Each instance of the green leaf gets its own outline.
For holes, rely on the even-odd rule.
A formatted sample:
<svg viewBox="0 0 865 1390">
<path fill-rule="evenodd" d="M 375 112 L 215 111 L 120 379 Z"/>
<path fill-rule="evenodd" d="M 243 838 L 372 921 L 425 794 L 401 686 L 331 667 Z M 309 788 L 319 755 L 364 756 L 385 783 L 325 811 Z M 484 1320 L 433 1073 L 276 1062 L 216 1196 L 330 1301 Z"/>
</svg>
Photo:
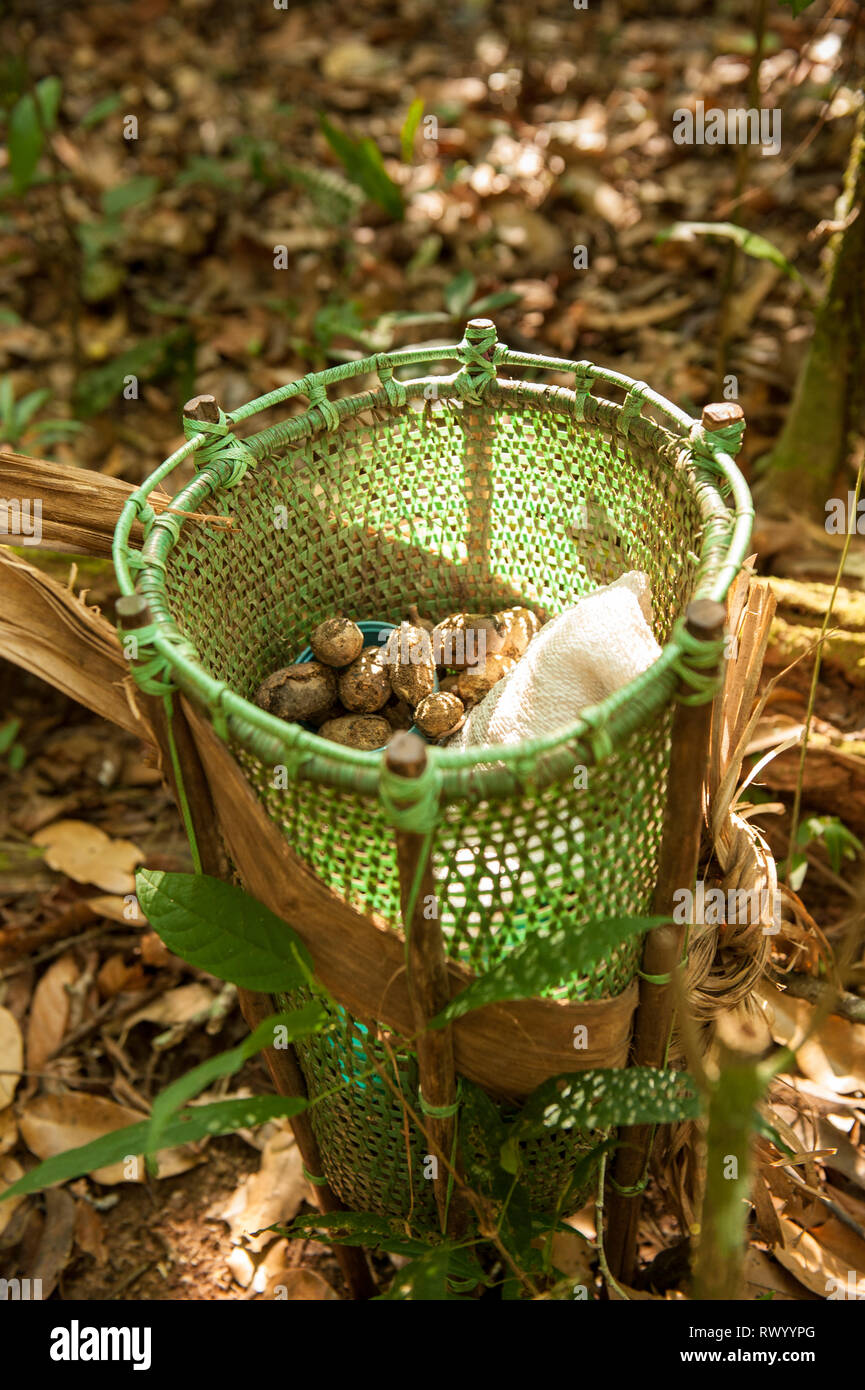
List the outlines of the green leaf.
<svg viewBox="0 0 865 1390">
<path fill-rule="evenodd" d="M 145 916 L 170 950 L 193 965 L 242 988 L 265 993 L 288 992 L 310 981 L 313 961 L 302 941 L 285 922 L 240 888 L 208 876 L 139 870 L 136 876 L 137 894 Z"/>
<path fill-rule="evenodd" d="M 322 114 L 319 118 L 322 131 L 337 156 L 343 164 L 350 179 L 355 183 L 394 220 L 401 220 L 404 215 L 404 203 L 401 191 L 385 171 L 381 154 L 375 142 L 367 136 L 356 141 L 335 126 Z"/>
<path fill-rule="evenodd" d="M 43 149 L 44 137 L 36 112 L 33 96 L 28 92 L 15 104 L 9 120 L 8 136 L 9 165 L 14 192 L 19 195 L 25 192 L 31 184 Z"/>
<path fill-rule="evenodd" d="M 403 162 L 410 163 L 413 157 L 415 136 L 424 111 L 424 99 L 416 98 L 410 104 L 406 118 L 401 129 L 400 137 Z"/>
<path fill-rule="evenodd" d="M 119 108 L 123 100 L 122 94 L 116 93 L 104 97 L 91 106 L 81 119 L 80 125 L 85 128 L 91 128 L 97 125 Z"/>
<path fill-rule="evenodd" d="M 270 1046 L 286 1047 L 297 1039 L 321 1031 L 328 1021 L 327 1016 L 319 1004 L 311 1002 L 298 1011 L 276 1014 L 265 1020 L 237 1047 L 214 1056 L 187 1072 L 157 1096 L 152 1107 L 146 1150 L 147 1158 L 165 1146 L 163 1140 L 168 1123 L 182 1106 L 219 1078 L 235 1074 L 246 1060 Z"/>
<path fill-rule="evenodd" d="M 23 430 L 37 411 L 51 398 L 51 388 L 38 388 L 23 397 L 16 403 L 16 421 L 19 430 Z"/>
<path fill-rule="evenodd" d="M 428 1250 L 419 1258 L 410 1262 L 397 1272 L 387 1292 L 372 1301 L 474 1301 L 451 1293 L 448 1287 L 448 1279 L 452 1253 L 446 1246 L 439 1246 Z"/>
<path fill-rule="evenodd" d="M 542 1136 L 550 1131 L 578 1129 L 597 1130 L 615 1126 L 650 1123 L 665 1124 L 698 1117 L 701 1105 L 695 1082 L 688 1072 L 632 1066 L 622 1069 L 607 1069 L 568 1074 L 549 1079 L 531 1094 L 512 1128 L 510 1139 L 513 1144 Z"/>
<path fill-rule="evenodd" d="M 840 872 L 844 858 L 854 860 L 864 847 L 862 843 L 837 816 L 808 816 L 800 825 L 797 832 L 796 843 L 803 848 L 814 841 L 823 840 L 831 866 L 836 874 Z"/>
<path fill-rule="evenodd" d="M 0 755 L 6 754 L 13 744 L 21 727 L 21 719 L 18 717 L 12 717 L 5 721 L 0 727 Z"/>
<path fill-rule="evenodd" d="M 232 192 L 240 192 L 244 186 L 241 179 L 228 173 L 222 161 L 210 157 L 194 155 L 188 158 L 186 165 L 174 181 L 174 187 L 179 187 L 198 184 L 211 186 Z"/>
<path fill-rule="evenodd" d="M 117 217 L 129 209 L 151 200 L 159 186 L 159 179 L 155 176 L 141 175 L 108 189 L 103 192 L 101 199 L 102 210 L 107 217 Z"/>
<path fill-rule="evenodd" d="M 802 13 L 810 6 L 813 0 L 780 0 L 781 5 L 790 9 L 794 18 L 798 17 Z"/>
<path fill-rule="evenodd" d="M 288 1227 L 278 1224 L 268 1228 L 280 1235 L 292 1239 L 320 1238 L 323 1242 L 363 1247 L 422 1262 L 431 1252 L 447 1256 L 447 1276 L 452 1279 L 471 1280 L 475 1283 L 488 1283 L 471 1248 L 448 1241 L 432 1242 L 406 1235 L 406 1220 L 365 1212 L 338 1211 L 326 1213 L 310 1212 L 300 1214 Z"/>
<path fill-rule="evenodd" d="M 755 259 L 768 261 L 775 265 L 787 275 L 801 284 L 805 283 L 800 273 L 784 254 L 775 245 L 765 238 L 733 223 L 678 222 L 658 233 L 654 239 L 657 244 L 669 240 L 685 242 L 693 240 L 696 236 L 717 237 L 733 241 L 743 253 Z"/>
<path fill-rule="evenodd" d="M 406 1236 L 406 1222 L 400 1218 L 381 1216 L 373 1213 L 341 1211 L 326 1213 L 310 1212 L 301 1214 L 288 1226 L 277 1225 L 269 1228 L 286 1237 L 306 1239 L 319 1234 L 324 1241 L 379 1250 L 411 1258 L 424 1253 L 429 1248 L 429 1242 Z"/>
<path fill-rule="evenodd" d="M 61 97 L 62 85 L 60 78 L 53 76 L 48 76 L 37 84 L 36 89 L 44 130 L 49 132 L 54 129 Z"/>
<path fill-rule="evenodd" d="M 475 294 L 476 288 L 476 280 L 473 274 L 467 269 L 463 269 L 445 287 L 443 293 L 444 301 L 447 309 L 453 318 L 460 318 L 464 316 Z"/>
<path fill-rule="evenodd" d="M 249 1099 L 224 1101 L 192 1107 L 182 1112 L 166 1126 L 162 1140 L 166 1149 L 197 1141 L 205 1137 L 227 1133 L 282 1117 L 292 1117 L 306 1108 L 308 1102 L 301 1097 L 263 1096 Z M 67 1181 L 132 1156 L 139 1156 L 145 1153 L 150 1125 L 149 1119 L 140 1123 L 124 1127 L 87 1144 L 44 1161 L 0 1194 L 0 1200 L 41 1190 L 56 1183 Z"/>
<path fill-rule="evenodd" d="M 77 413 L 87 418 L 104 409 L 123 389 L 125 376 L 132 375 L 148 381 L 171 367 L 177 355 L 181 355 L 193 340 L 188 327 L 177 327 L 166 334 L 143 340 L 131 348 L 99 366 L 84 372 L 77 380 L 74 393 Z"/>
<path fill-rule="evenodd" d="M 439 1028 L 479 1007 L 504 1000 L 532 997 L 574 975 L 586 975 L 613 950 L 666 921 L 661 917 L 645 918 L 616 918 L 591 921 L 578 928 L 570 924 L 532 933 L 501 962 L 486 974 L 475 980 L 462 992 L 431 1022 L 430 1027 Z"/>
<path fill-rule="evenodd" d="M 514 291 L 501 290 L 482 297 L 468 306 L 467 314 L 472 317 L 482 316 L 496 309 L 506 307 L 519 302 L 523 296 Z"/>
</svg>

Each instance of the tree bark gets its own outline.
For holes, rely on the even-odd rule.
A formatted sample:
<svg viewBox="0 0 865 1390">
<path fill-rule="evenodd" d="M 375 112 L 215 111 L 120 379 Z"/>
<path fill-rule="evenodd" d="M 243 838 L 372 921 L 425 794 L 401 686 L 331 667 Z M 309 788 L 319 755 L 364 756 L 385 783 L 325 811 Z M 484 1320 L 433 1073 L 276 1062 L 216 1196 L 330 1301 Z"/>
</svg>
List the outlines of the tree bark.
<svg viewBox="0 0 865 1390">
<path fill-rule="evenodd" d="M 835 218 L 842 225 L 829 243 L 830 266 L 826 292 L 816 316 L 814 333 L 781 434 L 771 456 L 771 467 L 762 504 L 769 511 L 774 503 L 788 511 L 793 496 L 817 515 L 824 515 L 824 502 L 832 495 L 846 456 L 850 433 L 862 428 L 865 411 L 865 105 L 858 114 L 842 192 Z"/>
</svg>

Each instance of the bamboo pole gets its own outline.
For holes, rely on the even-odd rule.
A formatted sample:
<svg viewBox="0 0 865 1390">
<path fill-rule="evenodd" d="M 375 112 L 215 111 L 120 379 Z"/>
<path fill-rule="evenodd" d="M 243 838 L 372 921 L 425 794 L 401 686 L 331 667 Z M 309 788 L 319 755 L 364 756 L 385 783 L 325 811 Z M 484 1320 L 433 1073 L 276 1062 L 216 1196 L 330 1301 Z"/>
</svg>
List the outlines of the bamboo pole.
<svg viewBox="0 0 865 1390">
<path fill-rule="evenodd" d="M 230 867 L 219 836 L 208 784 L 183 708 L 178 701 L 171 716 L 171 726 L 184 786 L 179 788 L 169 753 L 168 730 L 169 719 L 163 699 L 142 692 L 139 698 L 150 721 L 163 763 L 163 769 L 179 808 L 185 799 L 204 873 L 230 882 Z M 288 1120 L 306 1169 L 311 1176 L 317 1206 L 322 1213 L 346 1209 L 326 1182 L 319 1148 L 308 1113 L 302 1112 Z M 307 1097 L 306 1084 L 293 1047 L 277 1050 L 269 1046 L 262 1052 L 278 1094 L 289 1097 Z M 369 1299 L 376 1291 L 365 1252 L 360 1248 L 335 1244 L 334 1253 L 354 1299 Z M 152 621 L 146 600 L 138 594 L 119 598 L 115 609 L 124 635 L 132 635 Z M 277 1010 L 269 995 L 238 989 L 238 997 L 243 1017 L 251 1030 Z"/>
<path fill-rule="evenodd" d="M 667 793 L 659 865 L 652 906 L 653 915 L 669 916 L 671 920 L 647 934 L 642 963 L 642 977 L 640 984 L 640 1000 L 635 1019 L 632 1066 L 664 1066 L 672 1030 L 675 992 L 672 977 L 681 961 L 687 924 L 673 923 L 674 892 L 686 888 L 693 891 L 697 871 L 702 822 L 702 789 L 709 748 L 712 713 L 711 701 L 691 705 L 678 702 L 674 716 Z M 613 1276 L 629 1284 L 633 1277 L 643 1182 L 654 1138 L 654 1127 L 647 1124 L 622 1127 L 608 1202 L 607 1259 Z M 686 628 L 694 638 L 706 642 L 717 640 L 724 632 L 725 608 L 707 599 L 691 602 L 686 613 Z"/>
<path fill-rule="evenodd" d="M 443 1110 L 455 1105 L 457 1095 L 452 1028 L 428 1031 L 428 1023 L 448 1004 L 451 994 L 431 861 L 424 834 L 397 830 L 395 835 L 404 927 L 408 945 L 408 985 L 415 1030 L 421 1092 L 425 1105 Z M 438 1164 L 433 1186 L 442 1231 L 456 1232 L 463 1214 L 458 1192 L 454 1191 L 448 1211 L 449 1174 L 445 1163 L 452 1163 L 456 1125 L 455 1115 L 426 1114 L 427 1127 Z M 420 778 L 427 765 L 426 743 L 415 733 L 399 732 L 389 741 L 385 761 L 390 772 L 407 779 Z M 412 891 L 419 872 L 421 876 L 410 918 Z"/>
<path fill-rule="evenodd" d="M 491 417 L 485 407 L 467 399 L 462 410 L 466 437 L 464 461 L 464 488 L 467 507 L 466 560 L 466 577 L 461 586 L 463 608 L 477 609 L 479 591 L 490 583 L 491 575 L 491 559 L 492 455 Z M 468 320 L 465 336 L 467 341 L 476 344 L 494 324 L 486 317 Z M 490 360 L 495 347 L 494 343 L 483 355 Z"/>
</svg>

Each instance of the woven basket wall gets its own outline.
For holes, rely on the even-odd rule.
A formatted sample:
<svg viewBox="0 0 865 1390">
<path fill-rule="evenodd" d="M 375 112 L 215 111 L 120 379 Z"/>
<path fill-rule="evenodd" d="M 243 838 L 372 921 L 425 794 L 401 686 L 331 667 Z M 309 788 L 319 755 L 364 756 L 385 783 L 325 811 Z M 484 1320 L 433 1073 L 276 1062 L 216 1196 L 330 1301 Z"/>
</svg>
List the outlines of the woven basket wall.
<svg viewBox="0 0 865 1390">
<path fill-rule="evenodd" d="M 447 399 L 372 411 L 265 455 L 220 502 L 234 522 L 227 533 L 183 526 L 164 573 L 170 615 L 196 648 L 205 671 L 249 699 L 265 675 L 296 658 L 315 624 L 334 613 L 397 622 L 411 601 L 434 619 L 456 609 L 491 611 L 519 601 L 547 618 L 630 569 L 644 569 L 652 582 L 655 636 L 663 645 L 694 591 L 704 520 L 679 441 L 644 419 L 621 431 L 619 408 L 600 402 L 594 423 L 576 421 L 569 392 L 487 391 L 482 405 Z M 512 793 L 479 801 L 468 776 L 463 796 L 446 798 L 432 856 L 447 951 L 477 973 L 488 969 L 529 933 L 555 919 L 580 931 L 592 917 L 648 913 L 660 844 L 672 706 L 656 689 L 630 734 L 592 768 L 586 789 L 574 789 L 573 771 L 587 755 L 575 742 L 567 775 L 538 786 L 531 765 L 517 769 Z M 354 1081 L 311 1111 L 328 1179 L 341 1198 L 354 1208 L 434 1220 L 431 1185 L 421 1180 L 423 1144 L 413 1133 L 409 1163 L 402 1109 L 367 1068 L 368 1052 L 389 1067 L 386 1051 L 343 1011 L 336 1034 L 303 1043 L 298 1050 L 312 1097 L 347 1079 Z M 361 911 L 378 913 L 397 930 L 401 925 L 393 831 L 376 797 L 300 777 L 277 790 L 272 766 L 235 741 L 235 755 L 294 850 L 327 885 Z M 589 1136 L 570 1133 L 536 1144 L 529 1155 L 534 1201 L 549 1206 Z M 581 1000 L 619 994 L 634 978 L 640 943 L 611 955 L 589 978 L 562 980 L 559 993 Z M 402 1055 L 398 1073 L 409 1103 L 417 1103 L 415 1058 Z"/>
</svg>

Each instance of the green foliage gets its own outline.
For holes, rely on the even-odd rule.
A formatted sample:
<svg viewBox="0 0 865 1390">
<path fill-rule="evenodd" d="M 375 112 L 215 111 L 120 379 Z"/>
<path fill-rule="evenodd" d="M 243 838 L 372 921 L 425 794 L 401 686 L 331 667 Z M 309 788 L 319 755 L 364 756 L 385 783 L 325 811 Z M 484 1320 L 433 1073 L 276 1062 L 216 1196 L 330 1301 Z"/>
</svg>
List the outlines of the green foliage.
<svg viewBox="0 0 865 1390">
<path fill-rule="evenodd" d="M 410 1260 L 397 1274 L 388 1292 L 381 1296 L 381 1300 L 458 1300 L 457 1288 L 489 1283 L 470 1244 L 441 1239 L 418 1239 L 407 1235 L 405 1221 L 366 1212 L 301 1213 L 287 1228 L 279 1225 L 269 1228 L 283 1236 L 294 1239 L 318 1238 L 324 1242 L 364 1247 Z"/>
<path fill-rule="evenodd" d="M 424 102 L 422 98 L 416 98 L 411 103 L 400 134 L 402 156 L 404 163 L 409 163 L 413 155 L 415 136 L 423 115 L 424 107 Z"/>
<path fill-rule="evenodd" d="M 529 1139 L 541 1137 L 551 1130 L 603 1130 L 615 1126 L 641 1124 L 666 1124 L 699 1117 L 700 1100 L 695 1081 L 688 1072 L 631 1066 L 623 1069 L 603 1069 L 563 1075 L 549 1079 L 533 1092 L 511 1128 L 505 1160 L 510 1160 L 516 1152 L 516 1145 Z"/>
<path fill-rule="evenodd" d="M 779 0 L 779 3 L 783 6 L 790 9 L 794 18 L 798 17 L 802 13 L 810 6 L 813 0 Z"/>
<path fill-rule="evenodd" d="M 332 170 L 325 170 L 293 164 L 280 163 L 277 168 L 285 182 L 300 187 L 325 225 L 345 227 L 356 214 L 363 202 L 362 192 L 353 184 Z"/>
<path fill-rule="evenodd" d="M 19 717 L 11 717 L 0 725 L 0 758 L 5 757 L 10 771 L 18 771 L 25 764 L 26 752 L 23 744 L 19 742 L 17 737 L 23 723 Z"/>
<path fill-rule="evenodd" d="M 301 1097 L 261 1096 L 249 1099 L 236 1099 L 195 1106 L 181 1112 L 167 1124 L 162 1135 L 163 1147 L 167 1149 L 277 1119 L 296 1115 L 306 1108 L 308 1102 Z M 145 1155 L 151 1123 L 145 1120 L 138 1124 L 126 1126 L 85 1145 L 45 1160 L 0 1194 L 0 1202 L 14 1196 L 39 1191 L 60 1182 L 64 1182 L 126 1159 Z"/>
<path fill-rule="evenodd" d="M 246 1060 L 270 1046 L 286 1047 L 299 1039 L 321 1031 L 327 1025 L 327 1017 L 319 1004 L 312 1003 L 295 1012 L 276 1014 L 265 1020 L 237 1047 L 212 1057 L 186 1073 L 160 1093 L 153 1104 L 145 1152 L 148 1159 L 164 1146 L 163 1140 L 167 1127 L 182 1105 L 196 1096 L 215 1080 L 236 1074 Z"/>
<path fill-rule="evenodd" d="M 19 449 L 25 442 L 39 449 L 69 437 L 81 429 L 82 425 L 78 421 L 55 419 L 36 421 L 32 419 L 51 397 L 51 391 L 47 388 L 38 388 L 16 400 L 11 376 L 4 376 L 0 381 L 0 441 L 13 449 Z"/>
<path fill-rule="evenodd" d="M 613 950 L 663 923 L 663 917 L 601 919 L 590 922 L 577 929 L 570 924 L 532 933 L 510 952 L 507 957 L 486 974 L 477 978 L 448 1005 L 431 1023 L 430 1027 L 441 1027 L 475 1009 L 495 1002 L 531 997 L 560 984 L 571 975 L 587 974 Z"/>
<path fill-rule="evenodd" d="M 105 190 L 101 197 L 102 210 L 107 218 L 116 218 L 130 209 L 152 200 L 159 188 L 159 180 L 155 176 L 141 175 Z"/>
<path fill-rule="evenodd" d="M 8 142 L 9 166 L 14 192 L 19 195 L 24 194 L 34 181 L 38 164 L 44 149 L 46 135 L 55 128 L 62 88 L 59 78 L 52 76 L 42 79 L 36 86 L 35 93 L 25 92 L 13 106 L 8 121 Z"/>
<path fill-rule="evenodd" d="M 322 132 L 344 167 L 349 178 L 362 189 L 369 199 L 377 204 L 394 220 L 401 220 L 404 215 L 404 201 L 400 190 L 384 169 L 381 153 L 373 140 L 367 136 L 355 141 L 333 124 L 322 114 L 319 119 Z"/>
<path fill-rule="evenodd" d="M 178 393 L 184 398 L 190 396 L 194 374 L 195 339 L 187 326 L 179 326 L 164 334 L 142 340 L 129 349 L 100 365 L 83 372 L 76 383 L 74 396 L 77 413 L 86 419 L 106 408 L 123 390 L 125 377 L 134 376 L 142 380 L 151 380 L 163 375 L 176 376 Z"/>
<path fill-rule="evenodd" d="M 294 931 L 271 911 L 240 888 L 209 876 L 139 870 L 136 876 L 137 894 L 145 916 L 170 950 L 193 965 L 245 989 L 267 993 L 288 992 L 312 981 L 312 962 L 306 947 Z"/>
<path fill-rule="evenodd" d="M 477 285 L 475 276 L 464 268 L 444 288 L 443 294 L 446 307 L 451 319 L 461 321 L 468 317 L 481 316 L 498 308 L 507 307 L 520 301 L 520 294 L 510 290 L 502 290 L 476 299 Z"/>
<path fill-rule="evenodd" d="M 685 242 L 692 241 L 696 236 L 715 237 L 732 241 L 743 253 L 754 259 L 769 261 L 801 285 L 805 283 L 800 273 L 784 254 L 769 240 L 736 224 L 725 222 L 719 223 L 688 221 L 678 222 L 656 234 L 655 242 L 660 243 L 670 240 Z"/>
<path fill-rule="evenodd" d="M 105 96 L 91 106 L 81 119 L 80 123 L 83 128 L 90 129 L 100 124 L 110 115 L 120 107 L 123 99 L 121 93 L 113 93 Z"/>
<path fill-rule="evenodd" d="M 810 845 L 823 842 L 834 874 L 840 874 L 844 860 L 855 861 L 858 855 L 865 851 L 865 847 L 852 831 L 847 828 L 838 816 L 818 816 L 814 815 L 803 820 L 797 830 L 795 841 L 797 848 L 791 855 L 789 885 L 795 892 L 799 890 L 807 873 L 808 861 L 804 850 Z"/>
</svg>

